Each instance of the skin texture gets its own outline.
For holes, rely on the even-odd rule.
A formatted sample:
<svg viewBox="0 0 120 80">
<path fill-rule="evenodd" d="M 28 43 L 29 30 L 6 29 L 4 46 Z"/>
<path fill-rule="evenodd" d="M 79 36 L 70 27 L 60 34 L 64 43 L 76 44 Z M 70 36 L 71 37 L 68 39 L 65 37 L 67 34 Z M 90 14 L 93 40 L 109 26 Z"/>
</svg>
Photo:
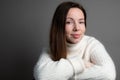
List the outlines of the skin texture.
<svg viewBox="0 0 120 80">
<path fill-rule="evenodd" d="M 85 33 L 86 30 L 85 25 L 84 15 L 82 11 L 78 8 L 71 8 L 68 12 L 66 19 L 65 32 L 66 30 L 66 40 L 68 43 L 75 44 L 79 42 L 82 38 Z M 94 65 L 93 64 L 92 62 L 84 61 L 86 68 L 88 68 Z"/>
<path fill-rule="evenodd" d="M 71 8 L 68 12 L 66 19 L 66 23 L 65 27 L 66 35 L 67 42 L 74 44 L 80 41 L 82 38 L 84 34 L 86 29 L 85 28 L 85 24 L 84 15 L 82 11 L 78 8 Z"/>
</svg>

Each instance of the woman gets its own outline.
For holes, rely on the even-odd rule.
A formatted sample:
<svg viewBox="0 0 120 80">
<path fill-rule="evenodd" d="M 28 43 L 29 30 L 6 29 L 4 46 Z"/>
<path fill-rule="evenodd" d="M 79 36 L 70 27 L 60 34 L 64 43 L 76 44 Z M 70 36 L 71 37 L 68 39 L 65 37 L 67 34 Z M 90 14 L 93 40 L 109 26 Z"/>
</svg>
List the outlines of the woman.
<svg viewBox="0 0 120 80">
<path fill-rule="evenodd" d="M 49 45 L 50 43 L 50 48 L 43 51 L 34 69 L 34 76 L 36 80 L 115 80 L 116 76 L 115 67 L 113 62 L 111 58 L 107 52 L 102 44 L 96 39 L 92 37 L 85 35 L 84 36 L 86 29 L 86 13 L 84 9 L 80 4 L 73 2 L 62 2 L 57 8 L 53 17 L 50 34 L 50 40 Z"/>
</svg>

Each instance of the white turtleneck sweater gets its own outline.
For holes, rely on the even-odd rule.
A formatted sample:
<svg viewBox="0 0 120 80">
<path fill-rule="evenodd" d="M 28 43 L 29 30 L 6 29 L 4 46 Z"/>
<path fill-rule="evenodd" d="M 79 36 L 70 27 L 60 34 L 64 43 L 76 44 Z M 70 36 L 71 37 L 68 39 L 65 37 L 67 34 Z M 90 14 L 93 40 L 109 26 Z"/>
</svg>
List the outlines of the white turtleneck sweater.
<svg viewBox="0 0 120 80">
<path fill-rule="evenodd" d="M 67 43 L 67 59 L 63 59 L 62 57 L 59 61 L 53 61 L 49 55 L 47 50 L 44 50 L 41 55 L 36 65 L 35 64 L 34 73 L 35 80 L 115 80 L 116 76 L 116 73 L 114 64 L 111 58 L 107 52 L 104 47 L 99 41 L 92 37 L 88 36 L 85 35 L 82 39 L 81 41 L 76 44 L 71 44 Z M 85 67 L 85 65 L 84 61 L 89 61 L 93 63 L 94 65 L 88 68 Z"/>
</svg>

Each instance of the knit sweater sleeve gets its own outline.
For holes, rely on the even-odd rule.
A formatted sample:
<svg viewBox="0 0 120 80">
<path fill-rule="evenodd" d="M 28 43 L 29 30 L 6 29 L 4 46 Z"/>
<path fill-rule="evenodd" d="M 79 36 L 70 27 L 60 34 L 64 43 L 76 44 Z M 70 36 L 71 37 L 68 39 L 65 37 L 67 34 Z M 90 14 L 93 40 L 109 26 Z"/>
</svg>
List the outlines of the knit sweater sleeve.
<svg viewBox="0 0 120 80">
<path fill-rule="evenodd" d="M 71 78 L 74 74 L 74 71 L 72 63 L 73 64 L 78 64 L 78 67 L 80 68 L 77 68 L 76 73 L 78 73 L 82 71 L 81 62 L 78 61 L 83 61 L 79 58 L 76 59 L 77 55 L 75 58 L 69 58 L 69 61 L 68 59 L 64 59 L 62 58 L 58 61 L 53 61 L 49 55 L 48 55 L 46 51 L 44 51 L 40 57 L 35 67 L 34 68 L 34 74 L 35 80 L 67 80 Z"/>
<path fill-rule="evenodd" d="M 80 74 L 80 80 L 89 80 L 87 79 L 92 80 L 115 80 L 116 76 L 116 73 L 114 64 L 110 56 L 107 52 L 103 45 L 98 41 L 96 42 L 98 43 L 94 43 L 96 44 L 91 46 L 93 49 L 88 50 L 90 51 L 90 60 L 94 65 L 92 67 L 88 68 L 86 68 L 84 72 Z"/>
</svg>

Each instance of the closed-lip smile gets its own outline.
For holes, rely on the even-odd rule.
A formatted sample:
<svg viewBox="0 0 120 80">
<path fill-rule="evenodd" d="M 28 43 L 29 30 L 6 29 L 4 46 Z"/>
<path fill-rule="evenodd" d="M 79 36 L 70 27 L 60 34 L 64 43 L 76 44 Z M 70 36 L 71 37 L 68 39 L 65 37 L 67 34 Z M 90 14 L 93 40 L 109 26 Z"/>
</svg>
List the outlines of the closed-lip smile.
<svg viewBox="0 0 120 80">
<path fill-rule="evenodd" d="M 78 39 L 80 36 L 80 34 L 71 34 L 73 38 Z"/>
</svg>

